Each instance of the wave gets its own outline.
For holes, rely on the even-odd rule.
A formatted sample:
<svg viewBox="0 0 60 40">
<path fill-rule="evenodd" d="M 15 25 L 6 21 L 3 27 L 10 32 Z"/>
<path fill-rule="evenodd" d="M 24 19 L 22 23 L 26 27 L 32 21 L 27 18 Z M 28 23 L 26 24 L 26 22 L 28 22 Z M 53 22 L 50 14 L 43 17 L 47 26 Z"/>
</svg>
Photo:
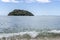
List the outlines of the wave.
<svg viewBox="0 0 60 40">
<path fill-rule="evenodd" d="M 48 33 L 60 33 L 60 30 L 50 30 L 52 31 L 48 31 Z"/>
<path fill-rule="evenodd" d="M 41 32 L 31 31 L 22 32 L 16 33 L 4 33 L 0 34 L 0 38 L 5 37 L 17 36 L 18 35 L 23 36 L 27 34 L 28 35 L 32 37 L 30 38 L 33 38 L 45 36 L 45 37 L 48 36 L 60 36 L 60 30 L 51 30 L 49 31 L 45 31 Z"/>
<path fill-rule="evenodd" d="M 26 31 L 28 32 L 23 32 L 17 33 L 13 33 L 3 34 L 5 33 L 1 34 L 0 33 L 0 38 L 4 37 L 8 37 L 18 35 L 22 35 L 22 36 L 26 34 L 27 34 L 32 37 L 36 37 L 37 36 L 39 32 L 35 32 L 35 31 L 30 32 Z"/>
</svg>

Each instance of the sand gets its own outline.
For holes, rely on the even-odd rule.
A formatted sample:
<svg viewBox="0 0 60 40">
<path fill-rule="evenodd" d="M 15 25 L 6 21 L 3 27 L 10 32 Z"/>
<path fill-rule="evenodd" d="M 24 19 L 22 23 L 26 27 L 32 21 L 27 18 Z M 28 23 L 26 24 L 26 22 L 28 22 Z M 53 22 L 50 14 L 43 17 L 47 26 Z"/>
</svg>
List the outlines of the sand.
<svg viewBox="0 0 60 40">
<path fill-rule="evenodd" d="M 4 37 L 0 38 L 0 40 L 60 40 L 60 37 L 42 37 L 32 38 L 28 36 L 22 37 L 24 36 L 17 35 L 16 36 Z"/>
</svg>

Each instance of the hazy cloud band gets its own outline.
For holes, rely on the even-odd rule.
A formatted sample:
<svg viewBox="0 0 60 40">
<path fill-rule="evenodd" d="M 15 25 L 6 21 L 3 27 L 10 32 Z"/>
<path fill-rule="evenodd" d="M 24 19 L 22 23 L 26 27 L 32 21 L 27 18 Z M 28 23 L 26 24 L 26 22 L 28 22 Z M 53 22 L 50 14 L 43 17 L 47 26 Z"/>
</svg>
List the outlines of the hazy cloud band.
<svg viewBox="0 0 60 40">
<path fill-rule="evenodd" d="M 18 3 L 22 2 L 29 3 L 35 2 L 44 3 L 48 3 L 52 1 L 48 0 L 23 0 L 19 1 L 15 0 L 0 0 L 3 2 L 9 2 Z"/>
</svg>

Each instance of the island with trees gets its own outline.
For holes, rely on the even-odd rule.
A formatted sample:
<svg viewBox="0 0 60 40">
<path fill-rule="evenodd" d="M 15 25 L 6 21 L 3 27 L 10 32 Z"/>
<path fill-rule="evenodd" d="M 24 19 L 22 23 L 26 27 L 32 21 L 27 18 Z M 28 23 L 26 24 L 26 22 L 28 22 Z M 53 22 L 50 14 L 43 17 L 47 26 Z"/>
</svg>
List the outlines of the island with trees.
<svg viewBox="0 0 60 40">
<path fill-rule="evenodd" d="M 31 12 L 24 10 L 16 9 L 14 10 L 7 15 L 9 16 L 34 16 Z"/>
</svg>

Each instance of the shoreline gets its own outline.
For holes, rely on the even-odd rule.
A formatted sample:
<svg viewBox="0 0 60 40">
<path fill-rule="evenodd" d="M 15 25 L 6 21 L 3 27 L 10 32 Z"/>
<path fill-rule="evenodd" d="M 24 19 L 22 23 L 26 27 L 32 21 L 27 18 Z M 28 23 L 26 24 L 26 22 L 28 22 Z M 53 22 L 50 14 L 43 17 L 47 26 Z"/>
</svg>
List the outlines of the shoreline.
<svg viewBox="0 0 60 40">
<path fill-rule="evenodd" d="M 0 40 L 60 40 L 60 37 L 56 37 L 52 38 L 53 37 L 47 37 L 35 38 L 23 38 L 17 37 L 13 36 L 15 37 L 10 37 L 4 38 L 6 37 L 0 38 Z"/>
<path fill-rule="evenodd" d="M 16 33 L 8 34 L 4 34 L 2 37 L 0 33 L 0 40 L 60 40 L 60 33 L 59 35 L 55 34 L 57 35 L 53 35 L 53 34 L 48 36 L 44 35 L 37 35 L 37 37 L 35 33 L 35 37 L 32 37 L 35 32 L 31 33 L 30 31 L 31 35 L 26 34 L 26 31 L 24 34 L 23 32 L 21 33 Z M 23 33 L 24 35 L 21 34 Z"/>
<path fill-rule="evenodd" d="M 38 32 L 34 31 L 30 31 L 30 32 L 27 31 L 25 32 L 13 33 L 8 33 L 4 34 L 6 33 L 1 33 L 0 36 L 0 40 L 60 40 L 60 31 L 50 31 L 50 33 L 43 32 L 43 33 Z M 54 33 L 57 32 L 59 33 Z"/>
</svg>

